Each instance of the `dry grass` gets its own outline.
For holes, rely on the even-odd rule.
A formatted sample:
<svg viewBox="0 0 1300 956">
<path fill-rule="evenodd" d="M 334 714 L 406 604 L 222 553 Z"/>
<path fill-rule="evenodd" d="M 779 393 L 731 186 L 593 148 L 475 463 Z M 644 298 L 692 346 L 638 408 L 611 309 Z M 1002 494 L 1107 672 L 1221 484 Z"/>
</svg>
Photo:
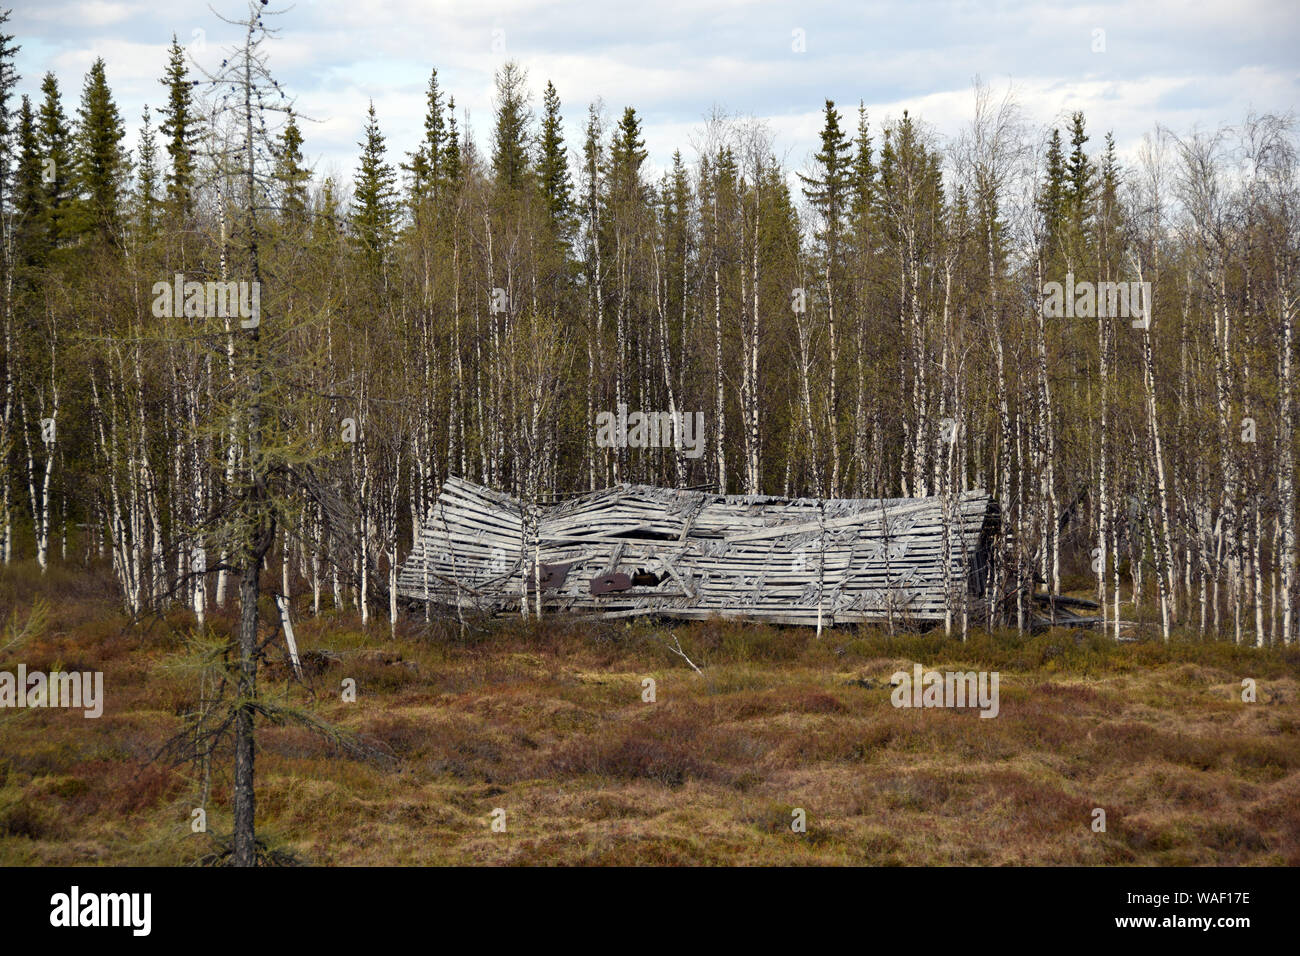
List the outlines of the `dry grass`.
<svg viewBox="0 0 1300 956">
<path fill-rule="evenodd" d="M 329 615 L 296 627 L 310 670 L 305 686 L 291 681 L 281 660 L 263 669 L 262 691 L 351 730 L 388 759 L 351 758 L 302 728 L 263 726 L 258 737 L 258 815 L 267 843 L 315 864 L 1300 864 L 1300 653 L 1185 640 L 1116 646 L 1096 635 L 978 636 L 965 645 L 936 634 L 890 637 L 870 631 L 829 632 L 819 641 L 808 631 L 713 622 L 673 629 L 704 674 L 697 675 L 663 645 L 666 630 L 648 625 L 503 622 L 480 634 L 404 620 L 394 639 L 382 622 L 363 634 L 351 615 Z M 151 760 L 197 698 L 197 678 L 183 664 L 185 614 L 133 627 L 114 609 L 103 573 L 54 568 L 46 578 L 20 565 L 0 575 L 0 616 L 47 594 L 54 606 L 46 632 L 0 662 L 0 668 L 104 670 L 108 704 L 99 721 L 62 711 L 0 711 L 0 864 L 163 864 L 191 862 L 212 848 L 208 838 L 189 832 L 197 785 L 190 766 L 168 767 Z M 916 662 L 935 669 L 999 670 L 1002 714 L 990 721 L 970 711 L 896 709 L 890 704 L 889 675 Z M 229 780 L 224 765 L 213 781 L 207 821 L 219 833 L 229 827 Z M 1243 677 L 1258 681 L 1259 703 L 1240 702 Z M 338 690 L 347 676 L 357 683 L 358 702 L 343 703 Z M 488 819 L 496 807 L 505 810 L 506 832 L 492 832 Z M 1106 810 L 1107 832 L 1092 832 L 1093 808 Z M 645 677 L 656 679 L 656 703 L 641 701 Z M 790 831 L 795 808 L 806 813 L 807 833 Z"/>
</svg>

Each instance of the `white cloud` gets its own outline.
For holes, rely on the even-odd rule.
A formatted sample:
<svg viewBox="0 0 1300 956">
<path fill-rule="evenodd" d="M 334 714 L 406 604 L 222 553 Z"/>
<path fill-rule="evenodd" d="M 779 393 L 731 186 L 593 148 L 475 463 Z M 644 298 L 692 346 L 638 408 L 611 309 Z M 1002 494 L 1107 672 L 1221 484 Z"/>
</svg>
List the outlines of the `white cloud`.
<svg viewBox="0 0 1300 956">
<path fill-rule="evenodd" d="M 29 12 L 28 16 L 37 21 L 51 21 L 74 25 L 100 27 L 122 22 L 146 9 L 144 5 L 102 0 L 80 0 L 72 3 L 49 3 Z"/>
<path fill-rule="evenodd" d="M 712 106 L 768 120 L 779 154 L 797 169 L 815 148 L 824 98 L 837 101 L 852 130 L 858 99 L 865 101 L 874 126 L 907 108 L 945 138 L 956 134 L 970 117 L 970 81 L 977 72 L 998 89 L 1012 77 L 1029 121 L 1044 126 L 1082 108 L 1095 145 L 1112 129 L 1122 153 L 1130 153 L 1156 122 L 1176 129 L 1239 122 L 1248 110 L 1287 111 L 1300 99 L 1300 22 L 1292 0 L 1241 0 L 1229 5 L 1186 5 L 1178 0 L 1159 0 L 1139 6 L 1119 0 L 1060 7 L 1019 0 L 992 5 L 956 0 L 910 4 L 807 1 L 796 6 L 758 2 L 677 0 L 615 7 L 597 0 L 556 4 L 535 0 L 467 4 L 443 0 L 302 0 L 278 22 L 282 37 L 268 45 L 271 66 L 302 112 L 322 122 L 305 126 L 306 150 L 325 166 L 351 175 L 367 102 L 372 96 L 395 161 L 414 146 L 420 132 L 429 69 L 437 65 L 442 85 L 471 116 L 482 147 L 490 126 L 493 71 L 510 55 L 528 70 L 537 108 L 546 79 L 554 81 L 563 102 L 570 147 L 578 147 L 588 102 L 600 96 L 613 120 L 629 104 L 641 114 L 654 170 L 666 168 L 676 147 L 693 160 L 691 138 Z M 106 0 L 47 0 L 41 8 L 16 11 L 10 28 L 24 48 L 19 58 L 22 90 L 33 94 L 45 69 L 58 72 L 71 113 L 85 68 L 101 54 L 123 114 L 134 126 L 144 103 L 161 103 L 160 77 L 173 32 L 186 42 L 203 29 L 207 48 L 194 54 L 201 64 L 214 68 L 238 31 L 212 15 L 205 0 L 177 0 L 164 6 Z M 791 29 L 806 31 L 806 53 L 791 50 Z M 1105 29 L 1105 53 L 1092 51 L 1093 29 Z M 242 3 L 213 4 L 229 17 L 243 14 Z"/>
</svg>

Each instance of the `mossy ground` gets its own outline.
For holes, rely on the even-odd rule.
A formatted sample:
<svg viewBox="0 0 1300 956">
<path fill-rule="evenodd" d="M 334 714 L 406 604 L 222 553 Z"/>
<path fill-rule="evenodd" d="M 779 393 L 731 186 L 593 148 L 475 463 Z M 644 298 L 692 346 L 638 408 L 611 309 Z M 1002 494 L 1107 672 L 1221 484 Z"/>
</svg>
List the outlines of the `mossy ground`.
<svg viewBox="0 0 1300 956">
<path fill-rule="evenodd" d="M 669 628 L 652 624 L 499 621 L 479 631 L 404 618 L 393 636 L 384 620 L 362 631 L 354 614 L 299 615 L 296 628 L 302 652 L 325 651 L 303 685 L 276 659 L 261 670 L 261 692 L 352 732 L 380 757 L 350 756 L 301 726 L 259 726 L 256 806 L 261 837 L 309 864 L 1300 864 L 1300 650 L 1258 650 L 1186 637 L 1118 645 L 1089 633 L 975 635 L 965 644 L 937 633 L 891 637 L 871 629 L 826 631 L 710 622 L 670 628 L 704 672 L 698 675 L 664 645 Z M 0 710 L 0 864 L 186 864 L 212 851 L 212 839 L 189 829 L 197 786 L 193 767 L 153 759 L 198 700 L 199 684 L 184 637 L 192 627 L 183 611 L 132 626 L 117 609 L 104 572 L 54 567 L 44 576 L 21 564 L 0 575 L 0 613 L 23 615 L 39 595 L 53 605 L 45 631 L 0 661 L 0 669 L 104 670 L 107 704 L 98 721 L 64 710 Z M 896 709 L 890 702 L 889 676 L 917 662 L 937 670 L 998 670 L 1001 714 L 982 720 L 976 710 Z M 229 831 L 229 756 L 219 753 L 207 814 L 213 833 Z M 1242 678 L 1257 681 L 1257 703 L 1241 701 Z M 356 682 L 356 702 L 340 699 L 345 677 Z M 791 831 L 794 809 L 805 811 L 806 833 Z M 1094 809 L 1106 810 L 1106 832 L 1093 832 Z M 505 833 L 489 827 L 495 809 L 505 810 Z M 655 679 L 655 703 L 642 701 L 647 677 Z M 210 624 L 218 636 L 232 625 L 220 613 Z"/>
</svg>

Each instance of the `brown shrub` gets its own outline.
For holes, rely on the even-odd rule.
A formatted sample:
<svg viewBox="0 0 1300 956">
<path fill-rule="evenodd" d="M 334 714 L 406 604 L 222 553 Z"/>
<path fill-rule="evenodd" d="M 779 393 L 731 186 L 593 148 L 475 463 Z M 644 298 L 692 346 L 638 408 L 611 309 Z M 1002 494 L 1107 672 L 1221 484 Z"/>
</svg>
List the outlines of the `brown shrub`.
<svg viewBox="0 0 1300 956">
<path fill-rule="evenodd" d="M 679 787 L 689 779 L 712 780 L 726 783 L 731 776 L 722 768 L 701 758 L 700 726 L 694 721 L 678 716 L 668 715 L 614 727 L 604 734 L 590 734 L 564 742 L 553 754 L 550 764 L 556 772 L 571 775 L 585 775 L 623 779 L 643 779 L 671 787 Z"/>
<path fill-rule="evenodd" d="M 951 785 L 945 777 L 929 771 L 918 771 L 890 776 L 872 782 L 878 800 L 891 809 L 933 812 L 939 811 L 952 795 Z"/>
<path fill-rule="evenodd" d="M 63 782 L 54 792 L 63 797 L 63 808 L 70 815 L 80 818 L 102 815 L 125 816 L 155 808 L 178 792 L 184 783 L 178 771 L 158 764 L 97 759 L 80 762 L 71 769 L 76 782 Z"/>
<path fill-rule="evenodd" d="M 7 806 L 0 806 L 0 834 L 31 839 L 58 839 L 66 835 L 66 829 L 56 812 L 36 799 L 20 799 Z"/>
<path fill-rule="evenodd" d="M 1269 849 L 1268 842 L 1258 829 L 1249 823 L 1237 820 L 1218 820 L 1200 824 L 1195 828 L 1198 840 L 1204 845 L 1238 858 L 1244 855 Z"/>
</svg>

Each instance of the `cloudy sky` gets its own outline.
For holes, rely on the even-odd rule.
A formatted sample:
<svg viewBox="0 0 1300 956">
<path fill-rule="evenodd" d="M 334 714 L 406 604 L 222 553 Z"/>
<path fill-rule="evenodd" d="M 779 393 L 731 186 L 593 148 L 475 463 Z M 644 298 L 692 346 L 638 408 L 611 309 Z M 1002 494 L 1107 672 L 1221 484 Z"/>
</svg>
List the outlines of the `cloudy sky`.
<svg viewBox="0 0 1300 956">
<path fill-rule="evenodd" d="M 850 113 L 863 100 L 875 125 L 908 109 L 942 138 L 954 135 L 971 114 L 971 81 L 977 74 L 999 91 L 1010 85 L 1031 122 L 1044 128 L 1076 109 L 1085 110 L 1095 146 L 1110 129 L 1127 156 L 1156 122 L 1178 131 L 1238 122 L 1249 112 L 1291 112 L 1300 101 L 1300 4 L 1295 0 L 1236 0 L 1208 3 L 1173 0 L 1079 3 L 1017 2 L 756 2 L 752 0 L 663 0 L 542 3 L 529 0 L 302 0 L 286 8 L 283 16 L 268 18 L 281 32 L 269 51 L 272 70 L 308 118 L 306 151 L 320 173 L 351 178 L 368 99 L 373 98 L 392 153 L 410 151 L 419 135 L 430 67 L 468 115 L 478 143 L 486 144 L 491 115 L 494 71 L 508 58 L 526 68 L 537 108 L 547 78 L 554 82 L 563 102 L 570 148 L 578 146 L 587 103 L 600 96 L 613 117 L 632 104 L 642 116 L 652 166 L 665 167 L 676 147 L 692 160 L 703 117 L 714 108 L 766 120 L 789 167 L 801 168 L 813 150 L 826 97 Z M 59 78 L 69 114 L 74 112 L 85 71 L 101 55 L 134 144 L 142 108 L 159 105 L 167 45 L 175 33 L 198 63 L 215 66 L 238 33 L 218 17 L 243 15 L 247 0 L 17 0 L 9 26 L 19 44 L 20 91 L 36 96 L 41 76 L 52 69 Z"/>
</svg>

